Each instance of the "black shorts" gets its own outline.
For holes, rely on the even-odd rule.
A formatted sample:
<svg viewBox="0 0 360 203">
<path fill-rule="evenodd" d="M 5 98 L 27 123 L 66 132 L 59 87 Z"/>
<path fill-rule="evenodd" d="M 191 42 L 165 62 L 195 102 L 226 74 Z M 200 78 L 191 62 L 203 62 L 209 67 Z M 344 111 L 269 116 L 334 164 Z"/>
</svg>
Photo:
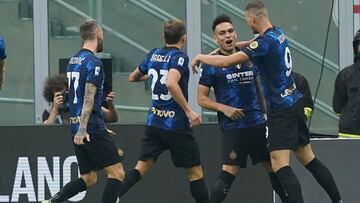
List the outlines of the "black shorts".
<svg viewBox="0 0 360 203">
<path fill-rule="evenodd" d="M 194 137 L 191 129 L 187 130 L 183 130 L 171 131 L 149 126 L 146 126 L 145 134 L 142 140 L 141 152 L 139 160 L 144 161 L 151 159 L 156 161 L 158 157 L 163 151 L 168 150 L 170 151 L 171 157 L 175 166 L 185 168 L 190 168 L 194 166 L 200 165 L 200 156 L 199 147 Z"/>
<path fill-rule="evenodd" d="M 249 155 L 251 159 L 254 166 L 257 163 L 270 161 L 270 157 L 266 145 L 266 130 L 265 125 L 258 125 L 258 126 L 228 130 L 222 132 L 222 164 L 229 165 L 236 165 L 242 168 L 246 168 L 247 164 L 247 159 Z"/>
<path fill-rule="evenodd" d="M 75 153 L 76 155 L 80 171 L 80 174 L 86 174 L 92 171 L 100 170 L 108 166 L 115 165 L 113 164 L 120 163 L 124 158 L 118 154 L 118 149 L 113 141 L 112 137 L 107 133 L 102 135 L 90 136 L 90 142 L 84 140 L 84 145 L 78 145 L 74 144 Z"/>
<path fill-rule="evenodd" d="M 268 129 L 268 142 L 267 146 L 269 151 L 280 150 L 288 149 L 295 150 L 298 145 L 304 146 L 310 143 L 310 137 L 309 130 L 306 123 L 306 117 L 304 113 L 304 109 L 303 104 L 301 99 L 297 103 L 290 107 L 275 113 L 272 113 L 268 115 L 267 125 Z"/>
</svg>

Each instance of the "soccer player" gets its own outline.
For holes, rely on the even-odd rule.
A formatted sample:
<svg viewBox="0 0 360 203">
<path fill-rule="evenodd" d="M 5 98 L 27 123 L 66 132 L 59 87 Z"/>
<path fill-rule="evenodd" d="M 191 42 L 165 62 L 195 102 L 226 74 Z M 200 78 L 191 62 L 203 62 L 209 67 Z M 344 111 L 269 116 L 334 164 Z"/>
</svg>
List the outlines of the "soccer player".
<svg viewBox="0 0 360 203">
<path fill-rule="evenodd" d="M 233 66 L 226 69 L 220 69 L 203 64 L 198 89 L 198 101 L 199 105 L 205 108 L 213 110 L 218 112 L 218 118 L 222 133 L 222 170 L 218 178 L 212 186 L 210 194 L 210 202 L 215 203 L 223 202 L 236 176 L 241 168 L 246 168 L 247 156 L 251 157 L 253 164 L 262 163 L 269 175 L 273 188 L 279 195 L 284 203 L 286 198 L 285 193 L 281 187 L 280 183 L 276 176 L 273 172 L 271 166 L 269 153 L 266 147 L 266 135 L 265 120 L 263 114 L 266 110 L 261 108 L 265 108 L 265 102 L 260 89 L 260 81 L 258 80 L 256 67 L 253 67 L 251 61 L 237 66 Z M 229 55 L 236 52 L 235 42 L 237 41 L 237 35 L 234 29 L 231 19 L 225 15 L 219 15 L 213 22 L 212 28 L 215 40 L 220 48 L 215 55 Z M 214 89 L 216 101 L 209 98 L 211 86 Z M 261 96 L 258 103 L 258 95 L 262 95 Z M 263 104 L 259 106 L 259 101 Z"/>
<path fill-rule="evenodd" d="M 174 164 L 177 167 L 185 168 L 187 177 L 190 183 L 191 194 L 197 203 L 205 203 L 209 202 L 208 192 L 204 182 L 202 168 L 200 164 L 200 158 L 199 147 L 193 136 L 191 128 L 201 124 L 200 116 L 192 110 L 187 102 L 188 94 L 189 66 L 188 68 L 189 59 L 187 55 L 180 51 L 185 44 L 185 23 L 176 19 L 165 22 L 163 35 L 165 40 L 166 45 L 162 48 L 156 48 L 149 52 L 141 64 L 129 75 L 129 82 L 137 82 L 145 80 L 149 77 L 151 81 L 152 97 L 152 103 L 148 113 L 144 138 L 142 139 L 141 154 L 139 159 L 134 169 L 128 172 L 125 177 L 124 186 L 121 190 L 119 198 L 131 187 L 149 172 L 154 165 L 159 155 L 165 150 L 169 150 Z"/>
<path fill-rule="evenodd" d="M 0 37 L 0 90 L 2 89 L 3 85 L 4 76 L 5 72 L 5 60 L 7 56 L 6 53 L 5 47 L 5 43 L 3 39 L 3 38 Z"/>
<path fill-rule="evenodd" d="M 103 33 L 99 24 L 94 20 L 88 20 L 81 25 L 80 32 L 83 45 L 82 49 L 70 59 L 67 69 L 67 73 L 69 88 L 69 102 L 70 114 L 71 132 L 73 136 L 74 147 L 80 170 L 81 177 L 66 184 L 62 190 L 56 194 L 49 200 L 42 201 L 45 203 L 55 203 L 64 201 L 85 190 L 96 183 L 97 179 L 97 175 L 96 170 L 104 169 L 107 175 L 107 179 L 102 199 L 104 203 L 115 203 L 121 186 L 124 175 L 124 171 L 121 162 L 123 158 L 118 155 L 118 150 L 114 143 L 105 126 L 101 110 L 101 105 L 103 94 L 104 72 L 102 62 L 94 54 L 102 51 L 103 45 Z"/>
<path fill-rule="evenodd" d="M 265 96 L 267 103 L 267 109 L 268 119 L 267 123 L 268 131 L 267 145 L 270 152 L 272 167 L 288 196 L 289 202 L 294 203 L 304 202 L 299 181 L 289 165 L 290 150 L 294 151 L 297 158 L 312 174 L 318 182 L 325 190 L 330 197 L 333 203 L 337 203 L 342 202 L 338 189 L 330 171 L 315 157 L 310 144 L 309 131 L 307 127 L 302 101 L 302 96 L 296 88 L 293 81 L 292 72 L 292 60 L 288 44 L 287 37 L 281 29 L 272 25 L 269 19 L 267 10 L 264 4 L 260 1 L 256 0 L 247 4 L 245 11 L 245 15 L 249 26 L 254 33 L 259 35 L 250 45 L 238 52 L 228 56 L 214 55 L 197 55 L 193 60 L 191 64 L 194 71 L 199 63 L 204 63 L 212 66 L 221 67 L 231 67 L 234 65 L 246 62 L 250 60 L 259 68 Z"/>
</svg>

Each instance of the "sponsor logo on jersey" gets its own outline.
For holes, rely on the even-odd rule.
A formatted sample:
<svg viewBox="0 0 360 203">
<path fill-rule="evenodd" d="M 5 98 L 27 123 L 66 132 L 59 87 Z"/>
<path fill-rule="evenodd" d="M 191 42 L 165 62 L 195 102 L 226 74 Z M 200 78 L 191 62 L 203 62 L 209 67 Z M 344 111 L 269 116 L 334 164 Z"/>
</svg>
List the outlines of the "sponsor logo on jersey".
<svg viewBox="0 0 360 203">
<path fill-rule="evenodd" d="M 171 118 L 175 116 L 175 111 L 171 111 L 167 110 L 156 109 L 155 107 L 151 107 L 151 112 L 155 115 L 161 117 L 166 117 L 164 118 L 170 117 L 171 117 Z"/>
<path fill-rule="evenodd" d="M 246 84 L 251 83 L 254 79 L 254 75 L 253 71 L 242 71 L 244 72 L 231 73 L 227 74 L 226 77 L 228 83 L 233 83 Z"/>
<path fill-rule="evenodd" d="M 283 93 L 281 93 L 281 96 L 282 98 L 290 95 L 294 92 L 296 88 L 296 84 L 294 82 L 291 87 L 286 89 L 285 89 Z"/>
<path fill-rule="evenodd" d="M 150 60 L 151 61 L 159 62 L 164 63 L 169 62 L 171 57 L 170 55 L 165 55 L 153 54 Z"/>
<path fill-rule="evenodd" d="M 82 117 L 78 116 L 76 117 L 70 117 L 70 122 L 71 124 L 75 124 L 80 123 L 80 118 Z"/>
</svg>

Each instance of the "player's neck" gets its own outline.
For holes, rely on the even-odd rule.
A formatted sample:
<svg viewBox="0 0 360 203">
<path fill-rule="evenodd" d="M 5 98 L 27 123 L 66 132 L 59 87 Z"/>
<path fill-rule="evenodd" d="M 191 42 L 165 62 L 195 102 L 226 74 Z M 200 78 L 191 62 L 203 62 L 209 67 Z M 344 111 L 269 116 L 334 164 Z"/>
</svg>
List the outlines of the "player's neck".
<svg viewBox="0 0 360 203">
<path fill-rule="evenodd" d="M 273 27 L 273 26 L 267 19 L 266 22 L 265 20 L 261 26 L 260 25 L 259 34 L 262 35 L 268 30 L 268 29 Z"/>
<path fill-rule="evenodd" d="M 183 45 L 180 43 L 176 43 L 178 44 L 166 44 L 166 47 L 171 48 L 176 48 L 180 50 L 181 48 L 182 50 Z"/>
<path fill-rule="evenodd" d="M 236 52 L 236 51 L 235 47 L 233 50 L 229 50 L 221 49 L 220 47 L 220 52 L 225 55 L 230 55 Z"/>
<path fill-rule="evenodd" d="M 87 41 L 83 44 L 82 49 L 87 49 L 91 51 L 95 54 L 97 51 L 97 41 L 93 40 L 89 41 L 91 40 Z"/>
</svg>

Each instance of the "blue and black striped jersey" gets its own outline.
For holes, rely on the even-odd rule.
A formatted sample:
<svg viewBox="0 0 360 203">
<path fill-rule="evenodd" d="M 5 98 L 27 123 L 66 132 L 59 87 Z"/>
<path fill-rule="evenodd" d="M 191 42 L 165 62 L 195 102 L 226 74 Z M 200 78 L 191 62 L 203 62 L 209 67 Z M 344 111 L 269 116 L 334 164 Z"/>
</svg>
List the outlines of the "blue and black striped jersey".
<svg viewBox="0 0 360 203">
<path fill-rule="evenodd" d="M 148 74 L 151 82 L 152 98 L 151 106 L 148 112 L 148 117 L 146 123 L 146 125 L 168 130 L 189 129 L 190 125 L 188 118 L 183 110 L 171 96 L 166 86 L 167 75 L 170 69 L 176 69 L 181 74 L 181 78 L 179 82 L 179 85 L 187 101 L 188 98 L 188 90 L 189 70 L 188 66 L 189 60 L 187 55 L 176 48 L 170 47 L 166 47 L 162 48 L 157 48 L 150 51 L 140 65 L 138 66 L 140 71 L 144 74 Z"/>
<path fill-rule="evenodd" d="M 87 127 L 87 131 L 90 136 L 94 136 L 98 134 L 101 134 L 106 131 L 106 130 L 101 109 L 102 103 L 103 92 L 104 74 L 103 65 L 100 59 L 97 58 L 91 51 L 86 49 L 82 49 L 75 55 L 71 58 L 67 67 L 66 71 L 68 79 L 69 103 L 70 115 L 71 131 L 72 135 L 75 135 L 79 128 L 81 113 L 83 105 L 83 100 L 85 93 L 85 83 L 91 83 L 98 87 L 94 98 L 94 103 L 93 110 L 89 119 Z"/>
<path fill-rule="evenodd" d="M 292 61 L 287 38 L 283 31 L 280 28 L 274 27 L 267 30 L 264 34 L 259 36 L 248 46 L 246 48 L 242 48 L 241 51 L 245 52 L 250 58 L 254 65 L 259 68 L 260 74 L 265 96 L 267 101 L 267 111 L 270 113 L 279 111 L 296 103 L 302 96 L 300 92 L 296 88 L 296 86 L 293 80 L 292 71 Z"/>
<path fill-rule="evenodd" d="M 202 66 L 201 75 L 199 83 L 210 88 L 213 87 L 217 103 L 218 102 L 236 108 L 243 109 L 245 116 L 244 118 L 234 121 L 227 117 L 221 112 L 217 112 L 219 124 L 222 130 L 226 130 L 238 128 L 244 128 L 265 123 L 265 121 L 258 102 L 256 90 L 257 67 L 253 67 L 250 61 L 248 64 L 242 64 L 235 67 L 217 68 L 204 64 Z"/>
<path fill-rule="evenodd" d="M 5 42 L 4 42 L 3 38 L 0 37 L 0 60 L 2 60 L 6 58 L 7 57 L 6 52 Z"/>
</svg>

